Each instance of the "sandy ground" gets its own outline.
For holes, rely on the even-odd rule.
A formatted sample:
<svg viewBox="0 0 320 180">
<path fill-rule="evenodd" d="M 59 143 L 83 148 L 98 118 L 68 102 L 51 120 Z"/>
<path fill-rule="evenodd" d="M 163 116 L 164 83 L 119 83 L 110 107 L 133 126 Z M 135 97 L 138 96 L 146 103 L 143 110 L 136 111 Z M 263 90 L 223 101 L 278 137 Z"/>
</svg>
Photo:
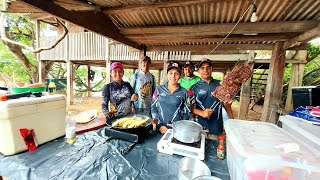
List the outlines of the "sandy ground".
<svg viewBox="0 0 320 180">
<path fill-rule="evenodd" d="M 102 96 L 101 98 L 100 94 L 93 94 L 93 97 L 76 97 L 73 105 L 69 107 L 69 111 L 73 114 L 77 114 L 83 111 L 88 110 L 97 110 L 99 115 L 100 114 L 102 113 L 101 104 Z M 248 116 L 248 120 L 259 120 L 261 115 L 259 110 L 257 111 L 250 110 Z M 234 117 L 237 118 L 238 114 L 238 109 L 239 111 L 238 105 L 232 105 L 233 113 L 234 113 Z"/>
</svg>

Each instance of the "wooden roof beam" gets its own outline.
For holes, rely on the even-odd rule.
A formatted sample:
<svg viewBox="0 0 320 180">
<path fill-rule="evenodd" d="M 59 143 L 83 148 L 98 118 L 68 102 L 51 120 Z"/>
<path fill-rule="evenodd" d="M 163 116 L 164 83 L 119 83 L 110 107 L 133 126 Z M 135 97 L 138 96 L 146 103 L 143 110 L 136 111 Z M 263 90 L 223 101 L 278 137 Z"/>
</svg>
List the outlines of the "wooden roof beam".
<svg viewBox="0 0 320 180">
<path fill-rule="evenodd" d="M 190 37 L 181 37 L 180 38 L 178 34 L 168 34 L 168 36 L 154 37 L 153 35 L 152 37 L 141 35 L 137 36 L 139 35 L 125 36 L 129 39 L 141 44 L 153 44 L 174 43 L 188 43 L 193 42 L 191 43 L 200 42 L 220 42 L 223 38 L 223 36 L 204 36 L 196 37 L 198 36 Z M 254 42 L 259 41 L 257 42 L 272 41 L 285 41 L 299 34 L 295 33 L 283 33 L 281 34 L 261 34 L 254 36 L 236 35 L 232 35 L 227 38 L 224 42 Z"/>
<path fill-rule="evenodd" d="M 140 45 L 126 38 L 121 34 L 119 33 L 119 29 L 115 26 L 109 17 L 101 12 L 91 13 L 93 12 L 86 12 L 70 11 L 64 8 L 49 0 L 45 1 L 41 0 L 21 0 L 21 2 L 27 4 L 58 17 L 94 32 L 110 38 L 120 42 L 137 49 L 141 49 Z"/>
<path fill-rule="evenodd" d="M 147 51 L 190 51 L 194 54 L 207 54 L 218 45 L 216 44 L 210 45 L 190 45 L 170 46 L 147 46 Z M 222 44 L 215 50 L 219 51 L 238 50 L 272 50 L 274 46 L 273 44 Z"/>
<path fill-rule="evenodd" d="M 289 41 L 286 41 L 284 45 L 284 49 L 287 49 L 295 47 L 307 42 L 312 39 L 320 36 L 320 24 L 319 22 L 318 26 L 298 36 L 288 40 Z"/>
<path fill-rule="evenodd" d="M 165 34 L 172 34 L 182 36 L 220 35 L 224 35 L 228 34 L 233 27 L 234 27 L 235 23 L 226 23 L 224 24 L 212 24 L 190 25 L 168 26 L 145 27 L 131 28 L 126 28 L 120 29 L 120 33 L 128 36 L 131 35 L 139 35 L 143 34 L 149 37 L 153 35 L 157 36 Z M 297 32 L 302 33 L 316 27 L 319 23 L 319 21 L 286 21 L 288 22 L 280 21 L 275 22 L 268 22 L 246 23 L 239 23 L 231 34 L 237 34 L 260 33 L 293 33 Z"/>
</svg>

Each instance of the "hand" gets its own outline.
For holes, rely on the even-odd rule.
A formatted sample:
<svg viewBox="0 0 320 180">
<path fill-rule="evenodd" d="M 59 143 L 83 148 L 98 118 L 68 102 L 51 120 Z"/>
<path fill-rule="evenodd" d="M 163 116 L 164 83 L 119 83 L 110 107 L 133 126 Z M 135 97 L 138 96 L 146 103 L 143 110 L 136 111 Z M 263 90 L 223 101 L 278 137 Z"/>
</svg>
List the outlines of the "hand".
<svg viewBox="0 0 320 180">
<path fill-rule="evenodd" d="M 212 114 L 214 111 L 211 109 L 206 109 L 201 112 L 201 116 L 204 118 L 209 118 Z"/>
<path fill-rule="evenodd" d="M 135 101 L 139 99 L 138 98 L 137 94 L 133 94 L 131 97 L 131 101 Z"/>
<path fill-rule="evenodd" d="M 153 127 L 153 131 L 156 131 L 156 127 L 158 122 L 158 119 L 153 119 L 151 122 L 151 123 Z"/>
<path fill-rule="evenodd" d="M 161 134 L 165 134 L 167 131 L 167 127 L 165 126 L 161 126 L 159 130 L 161 133 Z"/>
</svg>

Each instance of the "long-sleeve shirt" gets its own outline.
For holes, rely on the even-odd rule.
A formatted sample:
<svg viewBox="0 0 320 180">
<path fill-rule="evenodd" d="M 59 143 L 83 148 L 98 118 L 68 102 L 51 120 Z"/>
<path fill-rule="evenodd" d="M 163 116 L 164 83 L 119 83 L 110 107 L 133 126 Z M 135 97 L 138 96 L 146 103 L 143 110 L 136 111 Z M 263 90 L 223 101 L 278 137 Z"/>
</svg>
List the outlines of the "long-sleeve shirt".
<svg viewBox="0 0 320 180">
<path fill-rule="evenodd" d="M 189 78 L 185 76 L 180 79 L 179 82 L 180 85 L 187 90 L 193 85 L 199 81 L 200 79 L 201 81 L 201 78 L 195 75 L 191 78 Z"/>
<path fill-rule="evenodd" d="M 132 86 L 134 91 L 138 96 L 138 100 L 135 103 L 135 108 L 141 110 L 142 110 L 145 112 L 142 114 L 150 116 L 151 105 L 152 103 L 152 99 L 153 91 L 154 93 L 156 87 L 155 83 L 155 79 L 153 75 L 149 72 L 145 73 L 144 72 L 140 70 L 141 71 L 136 72 L 133 76 Z"/>
<path fill-rule="evenodd" d="M 178 88 L 171 94 L 168 88 L 168 82 L 164 85 L 158 86 L 155 91 L 153 95 L 153 102 L 151 108 L 151 110 L 152 118 L 157 119 L 159 119 L 158 124 L 158 126 L 163 126 L 163 125 L 167 126 L 168 121 L 170 120 L 173 122 L 180 120 L 187 119 L 189 119 L 190 111 L 190 106 L 187 102 L 188 96 L 187 90 L 183 88 L 178 84 Z"/>
<path fill-rule="evenodd" d="M 210 134 L 218 134 L 222 133 L 223 129 L 222 109 L 222 105 L 218 99 L 211 94 L 216 88 L 216 87 L 220 85 L 219 81 L 212 78 L 211 79 L 209 83 L 208 83 L 202 80 L 199 81 L 188 90 L 189 96 L 195 96 L 190 98 L 192 99 L 191 104 L 194 105 L 197 109 L 202 110 L 207 109 L 211 109 L 213 104 L 216 103 L 220 103 L 212 110 L 214 110 L 212 114 L 209 118 L 204 118 L 200 116 L 197 116 L 197 121 L 203 126 L 208 128 Z"/>
<path fill-rule="evenodd" d="M 108 106 L 109 106 L 109 102 L 116 108 L 117 114 L 127 114 L 131 112 L 131 102 L 130 104 L 131 97 L 134 93 L 133 89 L 130 84 L 130 83 L 124 81 L 123 80 L 121 84 L 119 84 L 114 81 L 112 81 L 112 82 L 104 86 L 102 93 L 103 98 L 102 103 L 102 108 L 104 115 L 105 113 L 106 116 L 109 111 Z"/>
</svg>

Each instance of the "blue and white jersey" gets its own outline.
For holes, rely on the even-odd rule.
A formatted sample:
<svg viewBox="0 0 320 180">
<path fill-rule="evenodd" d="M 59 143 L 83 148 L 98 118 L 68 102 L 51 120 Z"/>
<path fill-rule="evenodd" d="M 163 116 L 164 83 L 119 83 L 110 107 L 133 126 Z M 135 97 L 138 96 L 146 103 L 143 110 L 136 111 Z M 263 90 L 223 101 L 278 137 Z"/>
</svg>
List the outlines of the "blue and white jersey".
<svg viewBox="0 0 320 180">
<path fill-rule="evenodd" d="M 152 96 L 155 90 L 156 85 L 155 84 L 155 79 L 153 75 L 149 72 L 145 73 L 142 71 L 140 70 L 134 74 L 133 77 L 132 85 L 134 92 L 138 95 L 138 99 L 135 103 L 135 108 L 141 109 L 142 108 L 146 109 L 150 112 L 152 100 Z"/>
<path fill-rule="evenodd" d="M 164 85 L 158 86 L 155 91 L 153 95 L 153 100 L 152 104 L 151 109 L 152 118 L 157 119 L 159 119 L 158 124 L 160 126 L 164 125 L 167 126 L 168 121 L 172 121 L 173 122 L 181 120 L 187 120 L 189 119 L 190 111 L 190 104 L 187 103 L 188 95 L 187 90 L 183 88 L 178 83 L 178 88 L 171 94 L 168 88 L 168 82 Z"/>
<path fill-rule="evenodd" d="M 104 115 L 105 113 L 106 116 L 109 111 L 108 107 L 109 103 L 110 102 L 117 112 L 117 114 L 126 114 L 131 113 L 132 109 L 131 108 L 131 102 L 130 104 L 131 97 L 134 93 L 133 89 L 130 84 L 130 83 L 122 81 L 122 82 L 123 83 L 119 84 L 114 81 L 112 81 L 112 82 L 104 86 L 102 93 L 103 99 L 102 104 L 102 108 Z"/>
<path fill-rule="evenodd" d="M 209 133 L 212 134 L 219 134 L 223 132 L 223 128 L 222 109 L 222 105 L 218 99 L 210 94 L 220 85 L 220 81 L 212 78 L 208 84 L 206 81 L 201 80 L 192 86 L 191 87 L 188 91 L 189 96 L 194 96 L 192 97 L 191 98 L 191 104 L 195 106 L 196 108 L 200 110 L 207 109 L 212 109 L 212 105 L 215 103 L 219 103 L 219 105 L 214 108 L 214 112 L 212 114 L 209 118 L 204 118 L 200 116 L 197 116 L 197 121 L 203 126 L 209 129 Z"/>
</svg>

